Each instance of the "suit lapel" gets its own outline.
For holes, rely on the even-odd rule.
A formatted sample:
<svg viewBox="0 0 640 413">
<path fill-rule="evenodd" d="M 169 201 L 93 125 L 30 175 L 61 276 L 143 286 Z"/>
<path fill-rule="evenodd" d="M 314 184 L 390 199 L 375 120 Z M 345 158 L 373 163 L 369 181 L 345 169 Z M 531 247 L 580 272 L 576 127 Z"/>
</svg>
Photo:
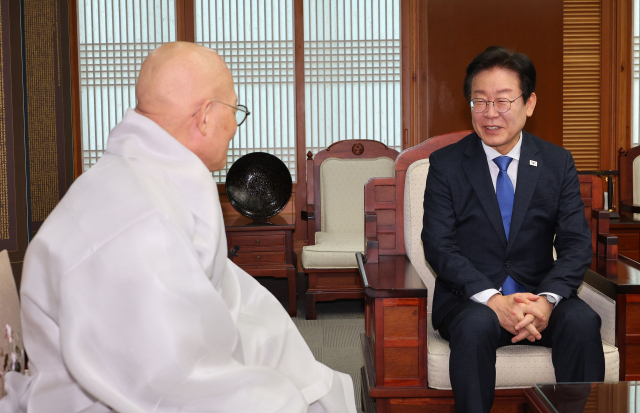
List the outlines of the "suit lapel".
<svg viewBox="0 0 640 413">
<path fill-rule="evenodd" d="M 463 162 L 463 168 L 482 206 L 503 243 L 506 248 L 507 242 L 499 206 L 489 170 L 486 154 L 483 150 L 479 136 L 474 133 L 474 138 L 470 139 L 464 153 L 468 157 L 467 162 Z"/>
<path fill-rule="evenodd" d="M 517 180 L 510 230 L 507 253 L 514 243 L 522 224 L 534 191 L 541 171 L 544 165 L 538 154 L 538 149 L 530 135 L 523 131 L 521 151 L 518 169 Z"/>
</svg>

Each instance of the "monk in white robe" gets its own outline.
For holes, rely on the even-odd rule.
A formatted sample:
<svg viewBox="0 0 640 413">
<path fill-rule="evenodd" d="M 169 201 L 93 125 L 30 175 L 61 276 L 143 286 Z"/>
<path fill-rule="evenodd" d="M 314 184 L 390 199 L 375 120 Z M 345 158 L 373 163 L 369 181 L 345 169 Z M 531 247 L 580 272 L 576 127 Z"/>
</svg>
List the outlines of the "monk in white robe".
<svg viewBox="0 0 640 413">
<path fill-rule="evenodd" d="M 356 412 L 351 377 L 332 370 L 316 360 L 282 305 L 261 285 L 227 258 L 226 238 L 217 188 L 210 172 L 225 167 L 229 142 L 236 130 L 235 107 L 237 103 L 231 75 L 221 58 L 214 51 L 189 43 L 171 43 L 153 51 L 142 66 L 137 87 L 138 107 L 129 111 L 109 136 L 107 150 L 94 167 L 80 176 L 42 226 L 26 252 L 21 291 L 23 336 L 32 376 L 27 379 L 14 373 L 7 375 L 7 396 L 0 403 L 5 410 L 35 413 L 109 412 L 337 412 Z"/>
</svg>

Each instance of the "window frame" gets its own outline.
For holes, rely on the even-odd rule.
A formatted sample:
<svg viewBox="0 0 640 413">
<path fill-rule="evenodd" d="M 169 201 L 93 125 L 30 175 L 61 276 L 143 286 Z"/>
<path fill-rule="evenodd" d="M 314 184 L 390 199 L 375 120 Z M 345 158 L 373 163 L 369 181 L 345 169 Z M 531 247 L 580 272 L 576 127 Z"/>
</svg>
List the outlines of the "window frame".
<svg viewBox="0 0 640 413">
<path fill-rule="evenodd" d="M 401 60 L 402 64 L 401 85 L 402 149 L 414 146 L 422 141 L 420 131 L 426 123 L 426 108 L 422 107 L 419 93 L 422 82 L 426 75 L 420 64 L 420 52 L 426 48 L 419 41 L 419 22 L 421 15 L 426 15 L 426 5 L 421 5 L 421 0 L 400 0 L 401 26 Z M 297 181 L 293 186 L 294 211 L 301 211 L 306 203 L 306 166 L 307 152 L 305 134 L 304 34 L 303 0 L 293 0 L 295 89 L 296 107 L 296 165 Z M 77 0 L 69 0 L 70 16 L 72 95 L 74 150 L 74 169 L 76 178 L 83 172 L 80 114 L 80 94 Z M 195 34 L 195 13 L 193 0 L 176 0 L 176 32 L 178 41 L 194 42 Z M 300 219 L 296 219 L 295 240 L 300 241 L 307 239 L 306 224 Z M 225 185 L 219 182 L 218 189 L 224 204 Z"/>
</svg>

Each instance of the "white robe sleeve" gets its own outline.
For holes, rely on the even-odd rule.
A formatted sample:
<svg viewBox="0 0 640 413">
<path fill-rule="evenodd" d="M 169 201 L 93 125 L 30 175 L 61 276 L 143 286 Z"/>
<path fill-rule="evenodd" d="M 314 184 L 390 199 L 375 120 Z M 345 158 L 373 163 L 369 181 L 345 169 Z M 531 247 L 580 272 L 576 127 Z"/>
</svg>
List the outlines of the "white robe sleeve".
<svg viewBox="0 0 640 413">
<path fill-rule="evenodd" d="M 67 368 L 78 383 L 101 402 L 120 412 L 307 412 L 310 404 L 327 394 L 333 384 L 333 371 L 315 360 L 308 347 L 280 304 L 243 271 L 231 264 L 237 277 L 226 275 L 218 292 L 204 274 L 196 253 L 173 225 L 159 214 L 151 214 L 102 245 L 95 246 L 95 251 L 63 275 L 60 286 L 59 322 L 62 354 Z M 352 406 L 343 411 L 355 411 Z"/>
</svg>

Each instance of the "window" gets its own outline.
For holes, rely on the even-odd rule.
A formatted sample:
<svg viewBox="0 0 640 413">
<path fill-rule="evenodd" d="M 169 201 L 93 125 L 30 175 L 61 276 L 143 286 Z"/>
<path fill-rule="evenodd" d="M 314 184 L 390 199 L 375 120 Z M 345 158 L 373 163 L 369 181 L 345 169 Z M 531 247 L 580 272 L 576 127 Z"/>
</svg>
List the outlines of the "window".
<svg viewBox="0 0 640 413">
<path fill-rule="evenodd" d="M 78 0 L 78 33 L 82 169 L 86 170 L 98 160 L 104 151 L 109 132 L 122 118 L 127 109 L 135 106 L 135 83 L 141 63 L 150 51 L 167 42 L 178 40 L 178 26 L 193 31 L 185 35 L 197 43 L 214 49 L 224 58 L 234 77 L 238 103 L 246 105 L 251 113 L 230 144 L 226 168 L 213 174 L 217 182 L 223 182 L 229 167 L 244 154 L 257 151 L 272 153 L 282 159 L 297 183 L 296 157 L 299 150 L 316 152 L 341 139 L 377 139 L 395 149 L 402 148 L 400 0 L 184 0 L 177 6 L 193 7 L 193 25 L 178 20 L 176 0 L 134 0 L 126 2 L 114 2 L 106 0 Z M 303 113 L 296 110 L 296 90 L 305 89 L 305 139 L 297 136 L 297 119 Z M 300 37 L 304 35 L 304 76 L 296 77 L 296 26 Z M 303 29 L 294 20 L 294 7 L 303 6 Z"/>
<path fill-rule="evenodd" d="M 365 1 L 339 0 L 328 2 L 304 0 L 304 37 L 306 140 L 306 149 L 314 153 L 339 140 L 350 139 L 370 139 L 377 140 L 396 150 L 402 150 L 400 0 L 377 0 Z"/>
<path fill-rule="evenodd" d="M 294 45 L 293 0 L 195 0 L 195 42 L 216 50 L 226 62 L 234 78 L 238 103 L 246 105 L 251 113 L 246 122 L 238 130 L 230 145 L 226 169 L 213 173 L 217 181 L 223 182 L 227 171 L 235 160 L 248 153 L 258 151 L 270 153 L 279 157 L 288 167 L 295 182 L 296 180 L 295 88 L 294 69 Z"/>
<path fill-rule="evenodd" d="M 78 5 L 78 38 L 80 85 L 80 106 L 83 170 L 88 170 L 102 155 L 105 149 L 109 132 L 123 117 L 127 109 L 135 107 L 135 84 L 140 66 L 147 54 L 165 42 L 176 41 L 176 25 L 175 0 L 135 0 L 124 2 L 115 2 L 103 0 L 79 0 Z"/>
</svg>

